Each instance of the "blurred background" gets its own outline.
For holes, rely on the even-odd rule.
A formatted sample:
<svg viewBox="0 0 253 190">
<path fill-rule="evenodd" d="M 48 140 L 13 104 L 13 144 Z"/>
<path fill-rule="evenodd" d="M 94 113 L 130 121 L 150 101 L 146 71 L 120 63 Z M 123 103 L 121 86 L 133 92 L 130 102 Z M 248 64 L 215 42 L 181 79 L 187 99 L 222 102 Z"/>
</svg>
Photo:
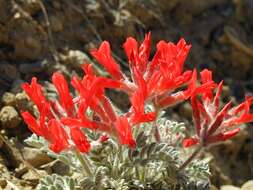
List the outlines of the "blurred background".
<svg viewBox="0 0 253 190">
<path fill-rule="evenodd" d="M 19 184 L 23 181 L 28 184 L 23 186 L 28 189 L 38 180 L 27 171 L 22 170 L 24 162 L 28 162 L 35 167 L 45 164 L 50 159 L 33 151 L 23 145 L 23 139 L 30 134 L 20 117 L 20 111 L 25 109 L 29 104 L 20 87 L 23 82 L 30 80 L 32 76 L 37 76 L 40 82 L 45 83 L 50 92 L 50 76 L 55 71 L 60 71 L 69 77 L 76 73 L 80 73 L 80 66 L 84 60 L 93 62 L 89 54 L 89 49 L 98 47 L 104 39 L 110 42 L 115 59 L 120 63 L 123 70 L 128 71 L 128 65 L 122 46 L 127 36 L 132 36 L 141 41 L 147 31 L 152 31 L 152 55 L 155 51 L 155 44 L 160 40 L 177 42 L 182 36 L 187 42 L 193 45 L 186 63 L 187 68 L 197 67 L 198 71 L 205 68 L 212 69 L 216 83 L 221 80 L 225 80 L 224 101 L 232 97 L 234 102 L 241 102 L 245 95 L 252 95 L 253 87 L 253 0 L 119 0 L 0 0 L 0 93 L 1 97 L 0 118 L 1 125 L 0 152 L 0 167 L 4 171 L 0 176 L 0 187 L 2 179 L 11 179 Z M 217 188 L 225 184 L 232 184 L 240 186 L 249 180 L 253 179 L 253 127 L 249 127 L 231 141 L 209 150 L 213 157 L 211 164 L 212 177 L 211 181 Z M 190 106 L 186 103 L 171 110 L 170 118 L 191 124 L 191 117 Z M 109 94 L 119 107 L 126 110 L 129 105 L 128 101 L 120 101 L 123 95 L 115 94 Z"/>
</svg>

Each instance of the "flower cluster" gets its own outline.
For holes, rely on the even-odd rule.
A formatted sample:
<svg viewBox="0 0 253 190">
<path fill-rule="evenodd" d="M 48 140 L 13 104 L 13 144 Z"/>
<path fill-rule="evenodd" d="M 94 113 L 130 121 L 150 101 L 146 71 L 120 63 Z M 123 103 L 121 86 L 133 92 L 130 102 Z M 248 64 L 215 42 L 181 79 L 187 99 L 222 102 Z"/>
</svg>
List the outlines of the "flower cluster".
<svg viewBox="0 0 253 190">
<path fill-rule="evenodd" d="M 135 147 L 136 143 L 132 133 L 132 128 L 143 122 L 150 122 L 155 120 L 157 114 L 160 110 L 184 101 L 190 98 L 192 103 L 194 120 L 196 128 L 196 136 L 184 140 L 183 145 L 188 146 L 200 143 L 204 145 L 227 139 L 239 132 L 239 128 L 233 129 L 229 127 L 246 122 L 252 121 L 252 116 L 249 112 L 249 107 L 253 100 L 252 98 L 247 98 L 245 102 L 230 110 L 231 103 L 228 103 L 220 112 L 218 111 L 220 94 L 222 89 L 222 83 L 219 84 L 215 97 L 213 97 L 213 91 L 218 85 L 212 80 L 211 72 L 206 70 L 201 72 L 201 77 L 202 83 L 198 85 L 197 80 L 197 74 L 196 70 L 188 70 L 184 71 L 184 63 L 189 52 L 191 45 L 187 45 L 183 38 L 176 44 L 169 42 L 162 41 L 158 42 L 155 53 L 152 59 L 150 58 L 151 46 L 151 36 L 149 32 L 145 37 L 144 41 L 139 45 L 137 41 L 129 36 L 123 46 L 128 59 L 131 76 L 129 77 L 124 74 L 114 59 L 111 54 L 110 44 L 105 40 L 98 49 L 91 50 L 90 54 L 104 67 L 111 77 L 109 78 L 95 75 L 91 64 L 85 63 L 82 68 L 85 74 L 82 78 L 75 76 L 71 79 L 71 85 L 79 95 L 73 96 L 70 92 L 69 86 L 63 75 L 59 73 L 54 73 L 52 77 L 52 81 L 58 93 L 59 100 L 48 100 L 43 93 L 42 86 L 37 83 L 37 79 L 34 77 L 29 85 L 28 83 L 23 84 L 23 89 L 38 108 L 39 116 L 40 117 L 36 118 L 28 112 L 23 112 L 22 116 L 30 129 L 36 134 L 45 138 L 50 144 L 50 148 L 55 152 L 59 152 L 71 148 L 76 148 L 81 152 L 88 152 L 91 146 L 89 140 L 82 129 L 95 130 L 108 135 L 107 136 L 101 135 L 101 141 L 106 141 L 109 137 L 118 139 L 119 143 L 131 147 Z M 131 103 L 131 107 L 127 113 L 119 114 L 115 109 L 108 98 L 105 94 L 105 89 L 114 89 L 127 93 Z M 152 104 L 155 109 L 151 112 L 145 112 L 145 104 Z M 203 104 L 197 100 L 201 95 Z M 87 109 L 92 110 L 92 114 L 87 114 Z"/>
<path fill-rule="evenodd" d="M 193 111 L 193 118 L 195 126 L 196 131 L 196 135 L 193 137 L 184 139 L 183 144 L 186 148 L 187 147 L 197 144 L 201 144 L 201 146 L 206 146 L 210 144 L 215 143 L 226 140 L 236 135 L 240 130 L 238 125 L 249 122 L 253 122 L 253 114 L 250 113 L 250 107 L 253 102 L 253 97 L 246 97 L 245 101 L 237 106 L 231 107 L 233 102 L 229 101 L 220 111 L 219 107 L 221 94 L 222 90 L 223 82 L 222 80 L 217 86 L 217 90 L 214 96 L 212 90 L 205 91 L 201 96 L 201 101 L 199 101 L 196 94 L 192 94 L 191 99 L 191 103 Z M 212 72 L 204 69 L 201 73 L 201 82 L 205 83 L 212 80 Z"/>
</svg>

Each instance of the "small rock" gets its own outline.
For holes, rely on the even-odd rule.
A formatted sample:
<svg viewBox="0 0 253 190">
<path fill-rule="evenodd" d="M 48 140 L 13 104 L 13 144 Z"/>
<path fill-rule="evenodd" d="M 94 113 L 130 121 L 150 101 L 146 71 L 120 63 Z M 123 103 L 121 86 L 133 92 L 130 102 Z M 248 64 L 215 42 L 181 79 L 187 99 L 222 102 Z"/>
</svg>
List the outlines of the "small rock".
<svg viewBox="0 0 253 190">
<path fill-rule="evenodd" d="M 39 175 L 36 175 L 34 171 L 30 170 L 22 176 L 22 179 L 36 183 L 38 183 L 40 178 L 40 176 L 45 176 L 47 175 L 46 171 L 42 170 L 36 170 L 36 173 L 37 171 Z"/>
<path fill-rule="evenodd" d="M 17 39 L 14 45 L 16 46 L 14 46 L 15 52 L 14 50 L 15 59 L 26 60 L 36 60 L 41 56 L 43 47 L 43 42 L 38 39 L 35 37 L 30 36 L 24 39 Z"/>
<path fill-rule="evenodd" d="M 221 188 L 221 190 L 239 190 L 241 189 L 237 187 L 232 185 L 223 185 Z"/>
<path fill-rule="evenodd" d="M 3 77 L 7 80 L 5 81 L 10 81 L 15 79 L 19 77 L 19 74 L 16 67 L 13 65 L 9 63 L 5 62 L 0 62 L 0 71 L 1 77 Z"/>
<path fill-rule="evenodd" d="M 60 3 L 56 1 L 52 1 L 52 4 L 55 9 L 61 9 L 61 3 Z"/>
<path fill-rule="evenodd" d="M 253 190 L 253 180 L 250 180 L 248 181 L 242 185 L 241 190 Z"/>
<path fill-rule="evenodd" d="M 4 178 L 0 178 L 0 186 L 1 188 L 5 188 L 7 186 L 7 182 Z"/>
<path fill-rule="evenodd" d="M 0 120 L 3 127 L 8 128 L 15 128 L 20 124 L 21 120 L 21 118 L 20 118 L 18 113 L 15 109 L 14 107 L 10 106 L 5 106 L 1 109 L 0 114 Z"/>
<path fill-rule="evenodd" d="M 218 190 L 215 186 L 211 185 L 210 188 L 210 190 Z"/>
<path fill-rule="evenodd" d="M 15 101 L 17 109 L 22 111 L 25 110 L 31 110 L 32 108 L 32 104 L 29 100 L 28 97 L 25 92 L 21 92 L 23 93 L 17 93 L 15 97 Z"/>
<path fill-rule="evenodd" d="M 70 170 L 69 166 L 58 160 L 59 161 L 54 162 L 54 163 L 51 168 L 52 168 L 52 172 L 63 176 L 64 175 L 68 175 L 70 171 Z"/>
<path fill-rule="evenodd" d="M 53 32 L 59 32 L 63 30 L 63 24 L 59 18 L 55 16 L 51 16 L 50 19 L 50 24 Z"/>
<path fill-rule="evenodd" d="M 41 45 L 39 41 L 40 40 L 38 40 L 35 38 L 31 37 L 27 37 L 25 40 L 26 45 L 31 48 L 35 48 L 32 50 L 36 49 L 36 50 L 40 49 L 39 50 L 41 49 Z"/>
<path fill-rule="evenodd" d="M 27 1 L 23 1 L 22 7 L 31 15 L 36 14 L 39 10 L 40 12 L 41 6 L 40 8 L 39 0 L 25 0 Z"/>
<path fill-rule="evenodd" d="M 62 56 L 62 60 L 65 64 L 70 65 L 75 67 L 80 68 L 80 64 L 81 65 L 85 62 L 83 61 L 91 62 L 89 57 L 84 53 L 78 50 L 70 50 L 67 54 Z"/>
<path fill-rule="evenodd" d="M 9 92 L 5 92 L 2 97 L 1 102 L 2 100 L 3 105 L 8 106 L 14 106 L 15 104 L 15 95 L 14 94 Z"/>
<path fill-rule="evenodd" d="M 24 149 L 23 147 L 22 153 L 24 157 L 25 160 L 33 166 L 35 167 L 39 167 L 40 166 L 48 163 L 52 161 L 52 160 L 46 153 L 42 153 L 42 152 L 35 148 L 33 148 L 25 147 Z"/>
</svg>

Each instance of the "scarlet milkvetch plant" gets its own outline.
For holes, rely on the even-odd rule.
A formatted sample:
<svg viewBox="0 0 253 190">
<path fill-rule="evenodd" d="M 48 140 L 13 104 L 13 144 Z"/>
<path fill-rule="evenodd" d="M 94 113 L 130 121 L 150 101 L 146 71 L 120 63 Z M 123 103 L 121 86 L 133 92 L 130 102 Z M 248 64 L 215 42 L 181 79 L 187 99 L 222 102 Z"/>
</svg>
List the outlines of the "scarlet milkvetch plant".
<svg viewBox="0 0 253 190">
<path fill-rule="evenodd" d="M 135 141 L 132 135 L 132 128 L 140 123 L 154 121 L 159 110 L 183 101 L 187 99 L 191 96 L 192 92 L 197 93 L 213 87 L 214 82 L 212 81 L 194 89 L 196 80 L 196 71 L 183 71 L 183 65 L 190 48 L 182 38 L 176 45 L 170 42 L 161 41 L 157 45 L 157 51 L 150 62 L 149 58 L 151 47 L 150 33 L 148 33 L 139 48 L 137 42 L 134 38 L 128 38 L 123 46 L 128 57 L 131 74 L 130 79 L 125 75 L 111 55 L 110 44 L 104 41 L 99 48 L 91 51 L 91 55 L 109 72 L 112 78 L 107 78 L 95 75 L 90 64 L 84 64 L 83 69 L 86 75 L 81 79 L 75 75 L 70 82 L 79 95 L 74 98 L 71 94 L 67 82 L 62 74 L 58 73 L 53 74 L 52 81 L 59 95 L 59 100 L 51 101 L 46 99 L 42 91 L 42 87 L 37 83 L 37 79 L 33 78 L 31 84 L 25 83 L 22 87 L 37 107 L 40 114 L 38 121 L 28 112 L 23 112 L 22 115 L 29 128 L 35 133 L 45 138 L 51 143 L 50 147 L 54 152 L 58 152 L 74 146 L 81 152 L 88 152 L 90 148 L 90 144 L 81 129 L 82 128 L 104 132 L 118 139 L 121 144 L 125 144 L 131 147 L 135 147 Z M 128 113 L 118 115 L 115 111 L 104 90 L 109 88 L 123 91 L 128 94 L 132 105 Z M 154 108 L 154 112 L 145 113 L 144 107 L 147 102 L 153 104 Z M 93 111 L 93 116 L 88 118 L 85 111 L 89 108 Z M 189 83 L 189 87 L 184 90 L 176 91 L 176 90 Z"/>
<path fill-rule="evenodd" d="M 123 45 L 129 64 L 130 76 L 124 74 L 112 56 L 109 42 L 104 41 L 98 49 L 93 49 L 90 53 L 106 70 L 110 74 L 109 78 L 95 75 L 91 64 L 85 63 L 82 67 L 85 74 L 82 78 L 74 75 L 70 82 L 76 93 L 71 93 L 68 83 L 62 74 L 57 72 L 53 74 L 52 81 L 58 94 L 58 100 L 47 99 L 43 92 L 42 86 L 37 82 L 37 78 L 33 77 L 31 83 L 23 83 L 23 89 L 34 103 L 39 113 L 37 118 L 26 111 L 22 113 L 22 117 L 32 132 L 43 138 L 49 143 L 49 147 L 53 152 L 58 153 L 74 150 L 79 158 L 86 156 L 79 153 L 92 154 L 94 144 L 107 142 L 109 140 L 117 141 L 119 145 L 117 149 L 119 153 L 119 162 L 125 162 L 119 166 L 131 167 L 128 178 L 122 170 L 116 172 L 122 173 L 123 179 L 118 184 L 125 185 L 124 179 L 132 179 L 131 183 L 136 184 L 133 180 L 137 179 L 143 183 L 143 175 L 150 175 L 152 172 L 161 178 L 161 183 L 165 183 L 168 178 L 164 179 L 163 167 L 166 168 L 167 175 L 169 175 L 168 163 L 171 158 L 167 153 L 172 151 L 167 142 L 160 142 L 158 127 L 156 123 L 159 113 L 164 109 L 184 101 L 190 98 L 193 110 L 193 116 L 196 132 L 194 137 L 184 139 L 182 144 L 186 147 L 197 144 L 203 147 L 215 142 L 225 140 L 236 134 L 239 130 L 238 128 L 230 130 L 230 126 L 252 121 L 252 116 L 248 111 L 253 98 L 247 98 L 246 102 L 230 110 L 230 102 L 219 113 L 219 99 L 222 88 L 221 82 L 214 98 L 213 91 L 218 85 L 212 80 L 211 72 L 207 70 L 201 71 L 201 84 L 197 84 L 197 70 L 184 70 L 184 63 L 189 52 L 191 45 L 187 45 L 183 38 L 176 44 L 169 42 L 161 41 L 157 43 L 156 51 L 152 59 L 150 58 L 151 46 L 151 36 L 149 32 L 140 46 L 134 38 L 129 37 Z M 105 89 L 111 89 L 121 91 L 127 94 L 131 103 L 131 107 L 127 113 L 119 113 L 105 94 Z M 150 131 L 148 128 L 136 135 L 132 135 L 134 130 L 138 131 L 142 123 L 149 123 L 153 133 L 149 134 L 155 141 L 151 140 L 147 141 L 145 130 Z M 136 160 L 144 172 L 141 176 L 138 169 L 129 162 L 135 160 L 132 155 L 138 155 L 138 150 L 141 158 Z M 129 158 L 123 159 L 121 145 L 129 147 Z M 89 159 L 84 160 L 80 159 L 90 176 L 93 176 L 92 171 L 87 163 Z M 180 166 L 173 166 L 180 171 L 193 159 L 194 155 Z M 91 131 L 101 135 L 95 141 L 87 136 Z M 114 170 L 109 167 L 110 173 L 110 181 L 116 175 Z M 153 171 L 155 162 L 160 171 Z M 149 180 L 158 180 L 155 176 L 149 176 Z M 203 105 L 198 100 L 199 95 L 202 99 Z M 148 104 L 153 109 L 145 109 Z M 149 163 L 144 168 L 143 163 Z M 115 168 L 115 159 L 112 167 Z M 144 186 L 150 184 L 146 181 Z M 118 154 L 114 151 L 114 157 Z M 104 150 L 100 150 L 101 155 Z"/>
</svg>

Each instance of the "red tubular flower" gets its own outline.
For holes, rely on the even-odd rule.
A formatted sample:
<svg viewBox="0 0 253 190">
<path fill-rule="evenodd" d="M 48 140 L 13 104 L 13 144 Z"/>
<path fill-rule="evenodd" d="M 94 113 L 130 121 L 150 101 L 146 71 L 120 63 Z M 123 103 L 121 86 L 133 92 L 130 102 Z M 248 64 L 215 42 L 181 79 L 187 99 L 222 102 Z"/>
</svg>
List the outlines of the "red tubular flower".
<svg viewBox="0 0 253 190">
<path fill-rule="evenodd" d="M 64 125 L 66 125 L 70 127 L 82 127 L 92 129 L 96 129 L 97 127 L 94 122 L 90 121 L 86 116 L 86 112 L 88 107 L 87 103 L 85 101 L 81 100 L 78 105 L 79 107 L 76 116 L 78 117 L 74 118 L 72 117 L 62 118 L 61 121 Z"/>
<path fill-rule="evenodd" d="M 139 51 L 139 56 L 142 63 L 147 63 L 150 55 L 151 49 L 151 32 L 150 32 L 146 34 L 143 42 L 140 46 Z M 145 69 L 146 71 L 146 65 L 142 66 L 143 70 Z"/>
<path fill-rule="evenodd" d="M 130 37 L 129 37 L 123 45 L 123 47 L 127 56 L 128 60 L 129 60 L 130 64 L 134 64 L 135 62 L 135 58 L 138 53 L 138 43 L 134 38 Z"/>
<path fill-rule="evenodd" d="M 45 126 L 45 123 L 41 122 L 38 123 L 36 119 L 28 112 L 26 111 L 27 112 L 22 112 L 22 114 L 21 114 L 25 122 L 28 126 L 31 131 L 39 136 L 46 137 L 46 139 L 50 139 L 46 136 L 49 135 L 48 130 Z"/>
<path fill-rule="evenodd" d="M 93 50 L 90 52 L 93 57 L 97 59 L 100 64 L 104 66 L 109 73 L 116 79 L 122 79 L 122 74 L 119 66 L 115 61 L 111 55 L 111 52 L 110 45 L 107 41 L 103 41 L 101 45 L 98 50 Z"/>
<path fill-rule="evenodd" d="M 206 83 L 214 81 L 212 79 L 212 72 L 206 69 L 204 69 L 204 70 L 200 72 L 201 77 L 201 81 L 203 84 Z M 208 91 L 204 92 L 202 97 L 205 101 L 206 99 L 211 100 L 213 98 L 213 94 L 211 89 Z"/>
<path fill-rule="evenodd" d="M 30 130 L 39 136 L 43 137 L 48 140 L 52 139 L 51 138 L 50 135 L 49 130 L 46 124 L 46 119 L 48 119 L 47 114 L 48 109 L 49 111 L 49 104 L 44 104 L 44 105 L 40 113 L 40 116 L 38 121 L 28 112 L 26 111 L 21 113 L 22 116 L 25 122 L 28 126 Z"/>
<path fill-rule="evenodd" d="M 117 132 L 117 135 L 121 144 L 123 145 L 127 145 L 132 148 L 134 148 L 136 145 L 136 143 L 134 139 L 133 139 L 131 127 L 129 123 L 127 118 L 123 116 L 122 117 L 118 117 L 115 123 L 115 128 Z"/>
<path fill-rule="evenodd" d="M 49 103 L 44 95 L 42 90 L 42 86 L 41 85 L 37 83 L 37 78 L 35 77 L 33 77 L 30 85 L 27 83 L 22 84 L 22 88 L 34 103 L 37 107 L 40 113 L 41 111 L 42 113 L 42 109 L 44 109 L 44 104 L 49 104 Z M 46 110 L 48 111 L 46 113 L 50 115 L 50 110 Z"/>
<path fill-rule="evenodd" d="M 64 109 L 68 116 L 73 116 L 74 112 L 74 104 L 71 96 L 69 90 L 68 85 L 63 75 L 59 73 L 54 73 L 52 77 L 52 81 L 58 92 L 60 100 L 61 105 Z"/>
<path fill-rule="evenodd" d="M 131 120 L 133 124 L 138 124 L 138 123 L 154 121 L 156 117 L 156 113 L 155 112 L 145 113 L 144 106 L 144 100 L 143 93 L 140 91 L 138 91 L 134 93 L 131 98 L 131 102 L 133 110 L 133 118 L 132 116 Z"/>
<path fill-rule="evenodd" d="M 104 111 L 105 109 L 106 114 L 108 117 L 109 119 L 110 117 L 110 121 L 113 122 L 116 120 L 116 115 L 115 111 L 114 111 L 111 103 L 109 99 L 110 98 L 108 98 L 104 96 L 102 96 L 101 99 L 101 101 L 103 105 Z"/>
<path fill-rule="evenodd" d="M 130 65 L 131 72 L 134 68 L 137 69 L 142 75 L 147 69 L 147 65 L 150 54 L 151 48 L 151 34 L 149 31 L 149 33 L 145 35 L 145 38 L 143 42 L 138 49 L 138 45 L 137 41 L 133 38 L 131 37 L 127 38 L 126 42 L 124 43 L 123 47 L 128 58 Z"/>
<path fill-rule="evenodd" d="M 84 152 L 85 153 L 89 152 L 90 148 L 90 144 L 87 139 L 83 132 L 81 131 L 79 127 L 71 127 L 70 130 L 70 135 L 77 148 L 80 152 Z"/>
<path fill-rule="evenodd" d="M 240 128 L 236 128 L 234 129 L 226 132 L 222 132 L 218 134 L 211 136 L 207 139 L 207 144 L 215 143 L 221 141 L 225 141 L 235 136 L 240 130 Z"/>
<path fill-rule="evenodd" d="M 193 118 L 196 131 L 196 136 L 184 139 L 183 144 L 184 147 L 192 146 L 200 143 L 203 146 L 207 146 L 210 144 L 215 143 L 226 140 L 236 135 L 240 130 L 236 125 L 253 121 L 253 114 L 249 114 L 249 106 L 253 103 L 253 99 L 251 98 L 243 103 L 235 108 L 231 108 L 231 101 L 229 102 L 219 111 L 219 101 L 221 94 L 223 81 L 218 86 L 215 96 L 213 96 L 212 91 L 208 89 L 202 93 L 202 103 L 198 100 L 196 95 L 191 97 L 191 103 L 193 111 Z M 202 82 L 209 82 L 212 80 L 211 73 L 207 71 L 202 72 Z"/>
<path fill-rule="evenodd" d="M 188 87 L 186 90 L 182 90 L 174 93 L 165 94 L 165 96 L 161 96 L 159 100 L 157 100 L 157 107 L 162 108 L 164 108 L 175 105 L 176 104 L 186 100 L 190 97 L 194 95 L 200 94 L 204 93 L 213 89 L 216 85 L 213 81 L 209 81 L 199 86 L 195 85 L 197 84 L 197 73 L 195 69 L 192 73 L 187 74 L 187 78 L 188 77 L 191 75 L 191 78 L 189 82 Z M 184 82 L 180 82 L 181 86 Z M 174 88 L 173 86 L 172 90 Z"/>
<path fill-rule="evenodd" d="M 51 119 L 48 124 L 49 132 L 49 133 L 51 137 L 50 144 L 51 142 L 50 149 L 56 153 L 58 153 L 70 147 L 69 140 L 68 136 L 66 132 L 62 127 L 60 123 L 54 119 Z"/>
<path fill-rule="evenodd" d="M 172 43 L 171 42 L 167 43 L 164 41 L 160 41 L 157 45 L 157 51 L 153 59 L 152 59 L 150 67 L 152 72 L 155 68 L 160 67 L 162 67 L 164 74 L 169 74 L 169 72 L 173 72 L 171 74 L 175 77 L 181 75 L 181 74 L 183 70 L 183 65 L 191 47 L 191 45 L 187 45 L 184 39 L 181 39 L 176 45 Z"/>
</svg>

